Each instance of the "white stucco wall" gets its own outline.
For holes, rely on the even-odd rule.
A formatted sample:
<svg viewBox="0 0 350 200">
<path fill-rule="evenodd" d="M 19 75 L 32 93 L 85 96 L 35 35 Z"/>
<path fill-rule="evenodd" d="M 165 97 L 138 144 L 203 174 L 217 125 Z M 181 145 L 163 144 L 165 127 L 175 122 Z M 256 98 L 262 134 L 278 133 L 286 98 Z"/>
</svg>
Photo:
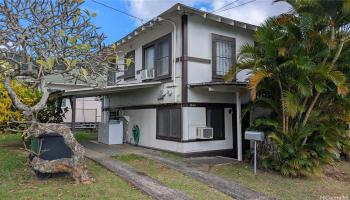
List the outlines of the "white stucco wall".
<svg viewBox="0 0 350 200">
<path fill-rule="evenodd" d="M 123 44 L 117 47 L 120 52 L 120 57 L 123 58 L 124 54 L 133 50 L 135 50 L 135 79 L 124 80 L 124 79 L 117 80 L 119 84 L 123 84 L 140 83 L 142 82 L 140 73 L 136 73 L 142 69 L 143 51 L 143 46 L 160 38 L 168 34 L 171 34 L 172 52 L 172 67 L 171 71 L 173 74 L 173 61 L 176 57 L 180 57 L 181 51 L 181 21 L 180 16 L 177 15 L 169 19 L 176 23 L 176 36 L 174 33 L 174 26 L 170 22 L 164 21 L 158 22 L 154 24 L 154 26 L 146 28 L 147 30 L 134 37 L 130 40 Z M 163 103 L 171 103 L 180 102 L 181 98 L 181 70 L 182 66 L 181 62 L 176 62 L 175 67 L 175 76 L 172 74 L 173 77 L 175 77 L 175 87 L 173 79 L 165 83 L 163 83 L 161 87 L 156 88 L 157 91 L 147 89 L 143 91 L 137 91 L 135 95 L 133 92 L 122 94 L 125 95 L 131 95 L 128 99 L 124 101 L 122 97 L 118 98 L 118 104 L 123 105 L 140 105 L 135 102 L 129 102 L 131 98 L 136 99 L 145 99 L 142 97 L 146 94 L 149 99 L 146 99 L 146 101 L 141 101 L 141 105 L 148 104 L 146 102 L 154 104 Z M 124 66 L 120 65 L 120 72 L 116 73 L 116 77 L 121 77 L 124 73 Z M 157 100 L 160 94 L 160 93 L 167 94 L 163 99 L 159 101 Z M 115 98 L 116 95 L 112 95 L 111 98 Z M 174 44 L 174 37 L 176 37 L 176 41 Z M 175 46 L 175 54 L 173 50 Z"/>
<path fill-rule="evenodd" d="M 208 91 L 208 88 L 189 88 L 188 95 L 188 101 L 192 103 L 199 103 L 203 102 L 208 103 L 231 103 L 231 104 L 235 103 L 235 95 L 234 91 L 230 92 L 218 92 Z"/>
<path fill-rule="evenodd" d="M 138 125 L 140 129 L 140 136 L 139 145 L 169 151 L 183 153 L 183 143 L 176 142 L 156 139 L 156 109 L 139 109 L 137 110 L 128 110 L 124 111 L 124 116 L 127 116 L 130 120 L 128 124 L 127 141 L 132 141 L 132 129 L 134 125 Z"/>
<path fill-rule="evenodd" d="M 115 107 L 122 107 L 140 105 L 149 105 L 169 103 L 174 103 L 174 95 L 175 95 L 173 87 L 172 88 L 172 83 L 165 83 L 158 86 L 130 91 L 114 94 L 110 94 L 109 106 L 112 108 Z"/>
<path fill-rule="evenodd" d="M 127 141 L 133 143 L 132 129 L 134 125 L 138 125 L 140 129 L 140 138 L 139 145 L 169 151 L 181 153 L 188 153 L 208 151 L 232 149 L 233 148 L 232 131 L 232 114 L 229 112 L 230 108 L 225 108 L 225 140 L 200 141 L 184 142 L 169 141 L 156 139 L 156 109 L 149 109 L 127 110 L 123 111 L 123 115 L 130 120 L 127 125 Z M 183 135 L 183 141 L 196 139 L 196 127 L 206 127 L 206 108 L 202 107 L 182 107 Z"/>
<path fill-rule="evenodd" d="M 183 143 L 183 152 L 186 153 L 198 152 L 207 151 L 224 150 L 233 148 L 233 143 L 232 134 L 233 136 L 232 127 L 232 115 L 233 114 L 229 113 L 230 108 L 224 108 L 225 115 L 225 140 L 213 140 L 207 141 L 189 142 Z M 196 138 L 196 127 L 206 127 L 206 108 L 202 107 L 183 107 L 183 134 L 185 140 L 189 139 L 190 140 Z"/>
<path fill-rule="evenodd" d="M 240 28 L 229 26 L 229 25 L 204 19 L 201 17 L 193 15 L 189 17 L 188 26 L 188 56 L 205 59 L 212 60 L 212 33 L 225 36 L 236 38 L 236 54 L 238 54 L 242 45 L 247 43 L 254 44 L 253 31 L 247 30 Z M 188 88 L 188 101 L 190 102 L 221 103 L 235 103 L 235 94 L 233 90 L 232 93 L 214 92 L 209 92 L 208 89 Z M 188 61 L 188 84 L 195 83 L 212 82 L 212 64 L 199 63 Z M 237 74 L 237 81 L 247 81 L 249 71 L 243 71 Z"/>
</svg>

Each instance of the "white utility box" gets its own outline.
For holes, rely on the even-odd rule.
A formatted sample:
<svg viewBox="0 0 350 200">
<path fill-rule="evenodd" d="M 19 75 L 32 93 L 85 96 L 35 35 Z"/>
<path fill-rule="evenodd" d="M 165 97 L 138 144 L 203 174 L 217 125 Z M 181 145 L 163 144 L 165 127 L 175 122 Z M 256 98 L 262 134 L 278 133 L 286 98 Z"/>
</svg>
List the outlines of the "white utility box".
<svg viewBox="0 0 350 200">
<path fill-rule="evenodd" d="M 101 123 L 99 127 L 98 136 L 98 141 L 105 144 L 123 144 L 123 122 L 119 120 L 110 120 L 108 124 L 104 123 Z"/>
</svg>

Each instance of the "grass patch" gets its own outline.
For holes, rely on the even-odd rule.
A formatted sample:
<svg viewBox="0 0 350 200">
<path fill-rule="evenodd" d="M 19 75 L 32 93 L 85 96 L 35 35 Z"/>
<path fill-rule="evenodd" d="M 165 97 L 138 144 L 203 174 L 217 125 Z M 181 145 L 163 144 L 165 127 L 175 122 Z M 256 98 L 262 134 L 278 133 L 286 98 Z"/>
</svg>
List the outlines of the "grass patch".
<svg viewBox="0 0 350 200">
<path fill-rule="evenodd" d="M 161 151 L 160 154 L 161 157 L 176 161 L 183 161 L 184 159 L 184 157 L 180 155 L 173 153 Z"/>
<path fill-rule="evenodd" d="M 97 138 L 98 136 L 96 131 L 78 130 L 80 131 L 75 132 L 74 135 L 77 140 L 77 141 L 81 142 L 79 141 L 84 141 L 97 140 Z"/>
<path fill-rule="evenodd" d="M 15 145 L 22 144 L 21 137 L 21 133 L 18 133 L 14 134 L 0 134 L 0 146 L 10 146 Z M 74 135 L 75 138 L 79 141 L 84 141 L 97 140 L 97 138 L 98 136 L 96 131 L 80 130 L 78 130 Z"/>
<path fill-rule="evenodd" d="M 99 199 L 136 199 L 151 199 L 149 197 L 127 183 L 109 171 L 97 164 L 87 159 L 87 166 L 90 174 L 96 179 L 95 183 L 88 185 L 74 185 L 74 180 L 70 177 L 62 177 L 45 180 L 41 180 L 37 179 L 30 167 L 27 164 L 26 154 L 22 151 L 18 149 L 5 147 L 0 147 L 0 199 L 12 200 L 23 199 L 63 199 L 67 200 L 84 199 L 90 199 L 94 200 Z"/>
<path fill-rule="evenodd" d="M 21 139 L 22 134 L 20 133 L 13 134 L 7 133 L 9 134 L 0 134 L 0 145 L 4 145 L 9 146 L 17 144 L 21 144 L 22 140 Z"/>
<path fill-rule="evenodd" d="M 231 199 L 231 198 L 220 192 L 183 174 L 177 171 L 160 164 L 144 157 L 132 154 L 127 155 L 122 155 L 113 157 L 128 164 L 134 167 L 138 170 L 157 180 L 167 186 L 176 190 L 181 191 L 194 199 L 202 200 L 209 199 L 221 200 L 226 199 Z"/>
<path fill-rule="evenodd" d="M 281 175 L 268 172 L 259 172 L 256 176 L 254 175 L 251 167 L 243 164 L 231 164 L 225 165 L 215 166 L 211 168 L 210 172 L 229 179 L 234 180 L 246 186 L 270 196 L 282 199 L 320 199 L 320 196 L 350 196 L 350 182 L 344 182 L 335 180 L 329 177 L 315 178 L 290 178 L 281 176 Z M 350 162 L 346 164 L 350 167 Z M 346 169 L 350 170 L 350 168 L 343 167 Z"/>
</svg>

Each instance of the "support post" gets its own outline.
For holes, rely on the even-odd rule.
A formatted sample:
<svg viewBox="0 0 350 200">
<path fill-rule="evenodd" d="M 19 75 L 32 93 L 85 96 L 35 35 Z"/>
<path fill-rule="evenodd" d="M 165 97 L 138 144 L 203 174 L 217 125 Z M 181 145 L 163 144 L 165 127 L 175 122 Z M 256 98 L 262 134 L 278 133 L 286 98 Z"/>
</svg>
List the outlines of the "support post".
<svg viewBox="0 0 350 200">
<path fill-rule="evenodd" d="M 256 176 L 257 166 L 257 142 L 258 141 L 254 140 L 254 173 Z"/>
<path fill-rule="evenodd" d="M 236 93 L 236 111 L 237 129 L 237 158 L 240 162 L 242 159 L 242 138 L 241 121 L 241 108 L 240 93 L 238 90 Z"/>
<path fill-rule="evenodd" d="M 71 108 L 72 116 L 71 129 L 73 133 L 75 133 L 75 129 L 76 117 L 76 97 L 72 96 L 74 97 L 70 97 Z"/>
</svg>

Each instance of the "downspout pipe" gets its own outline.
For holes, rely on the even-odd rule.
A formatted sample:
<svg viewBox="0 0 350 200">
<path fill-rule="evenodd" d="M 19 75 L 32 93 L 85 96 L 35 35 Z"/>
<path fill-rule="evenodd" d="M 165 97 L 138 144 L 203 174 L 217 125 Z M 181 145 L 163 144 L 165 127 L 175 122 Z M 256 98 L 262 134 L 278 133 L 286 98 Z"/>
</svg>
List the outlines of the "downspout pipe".
<svg viewBox="0 0 350 200">
<path fill-rule="evenodd" d="M 173 84 L 175 87 L 174 91 L 175 101 L 175 103 L 177 99 L 176 88 L 177 87 L 176 80 L 176 53 L 177 35 L 177 30 L 176 23 L 170 20 L 162 18 L 163 17 L 157 17 L 155 20 L 168 22 L 172 24 L 174 29 L 173 32 L 173 43 L 172 48 L 173 46 L 172 54 L 173 54 L 172 58 L 173 63 L 172 70 L 172 76 Z"/>
</svg>

